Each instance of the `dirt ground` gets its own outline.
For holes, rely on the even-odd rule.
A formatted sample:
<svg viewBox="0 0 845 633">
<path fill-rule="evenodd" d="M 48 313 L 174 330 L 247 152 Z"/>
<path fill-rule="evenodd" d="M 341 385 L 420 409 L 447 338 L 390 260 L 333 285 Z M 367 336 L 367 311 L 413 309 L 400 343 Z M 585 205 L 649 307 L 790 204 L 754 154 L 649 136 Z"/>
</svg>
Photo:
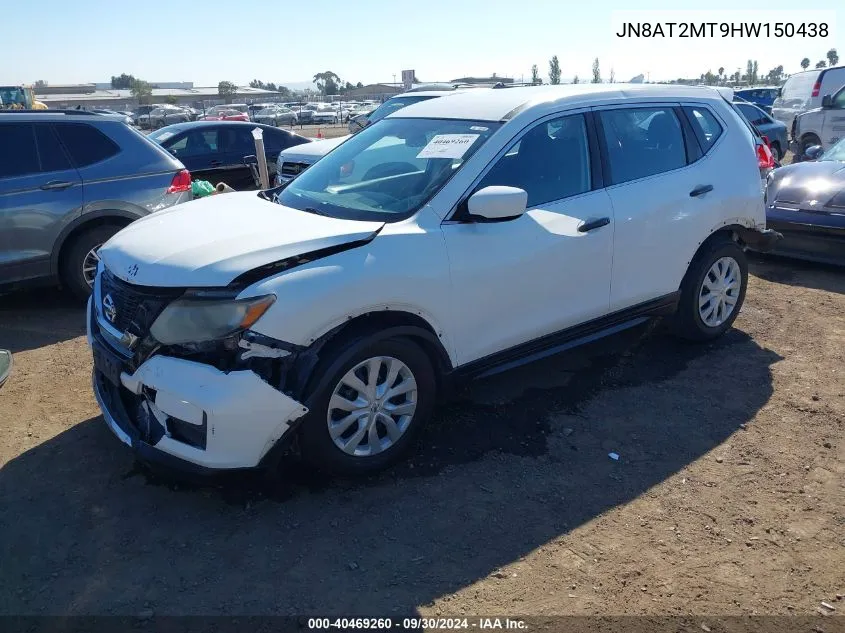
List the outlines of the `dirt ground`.
<svg viewBox="0 0 845 633">
<path fill-rule="evenodd" d="M 822 600 L 844 612 L 845 551 L 845 272 L 782 260 L 754 258 L 746 303 L 733 331 L 716 343 L 699 347 L 675 342 L 654 324 L 474 385 L 439 410 L 412 460 L 379 477 L 354 481 L 323 479 L 292 463 L 274 483 L 256 476 L 227 477 L 210 485 L 190 484 L 141 469 L 103 423 L 90 390 L 91 357 L 85 343 L 82 309 L 51 289 L 0 296 L 0 347 L 12 347 L 15 370 L 0 394 L 0 614 L 239 614 L 432 615 L 667 614 L 818 614 Z"/>
</svg>

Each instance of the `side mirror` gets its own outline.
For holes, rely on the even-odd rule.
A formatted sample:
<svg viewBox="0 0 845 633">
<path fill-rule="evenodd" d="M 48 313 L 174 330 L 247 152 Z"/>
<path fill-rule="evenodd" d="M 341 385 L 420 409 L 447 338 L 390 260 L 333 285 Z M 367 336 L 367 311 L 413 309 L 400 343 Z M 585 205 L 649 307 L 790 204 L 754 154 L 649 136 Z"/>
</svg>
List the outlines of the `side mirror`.
<svg viewBox="0 0 845 633">
<path fill-rule="evenodd" d="M 488 186 L 471 195 L 467 202 L 468 211 L 471 216 L 495 221 L 516 218 L 525 213 L 527 206 L 527 192 L 522 189 L 505 186 Z"/>
<path fill-rule="evenodd" d="M 828 109 L 833 107 L 833 103 L 832 96 L 829 94 L 823 96 L 822 100 L 821 107 L 825 109 Z"/>
<path fill-rule="evenodd" d="M 807 148 L 804 154 L 805 160 L 810 161 L 817 160 L 823 154 L 823 150 L 822 146 L 818 145 L 814 145 Z"/>
</svg>

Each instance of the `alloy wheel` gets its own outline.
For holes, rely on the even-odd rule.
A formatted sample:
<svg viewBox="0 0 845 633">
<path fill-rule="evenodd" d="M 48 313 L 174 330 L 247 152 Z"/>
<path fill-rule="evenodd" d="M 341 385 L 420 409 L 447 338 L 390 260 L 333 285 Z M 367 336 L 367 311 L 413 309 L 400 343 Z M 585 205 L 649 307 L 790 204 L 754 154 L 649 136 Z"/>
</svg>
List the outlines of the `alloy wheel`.
<svg viewBox="0 0 845 633">
<path fill-rule="evenodd" d="M 100 259 L 98 251 L 102 244 L 97 244 L 88 252 L 83 260 L 82 267 L 82 275 L 89 287 L 93 287 L 96 272 Z"/>
<path fill-rule="evenodd" d="M 368 457 L 381 453 L 395 445 L 410 427 L 417 407 L 417 385 L 415 377 L 408 366 L 398 359 L 387 356 L 379 356 L 364 360 L 356 365 L 343 376 L 335 387 L 328 404 L 327 421 L 329 435 L 336 446 L 348 455 L 356 457 Z"/>
</svg>

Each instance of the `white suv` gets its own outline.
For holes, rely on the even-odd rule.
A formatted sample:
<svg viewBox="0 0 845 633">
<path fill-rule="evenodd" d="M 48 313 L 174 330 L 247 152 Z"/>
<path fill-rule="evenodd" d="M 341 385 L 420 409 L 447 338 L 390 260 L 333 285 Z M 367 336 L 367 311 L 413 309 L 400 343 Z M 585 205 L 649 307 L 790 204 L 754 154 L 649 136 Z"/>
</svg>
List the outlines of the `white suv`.
<svg viewBox="0 0 845 633">
<path fill-rule="evenodd" d="M 559 86 L 476 91 L 412 105 L 358 133 L 288 185 L 264 192 L 214 196 L 151 215 L 128 226 L 101 248 L 95 291 L 88 309 L 89 341 L 93 349 L 95 393 L 110 429 L 144 459 L 169 461 L 187 468 L 222 469 L 269 465 L 290 445 L 322 469 L 356 473 L 383 468 L 407 450 L 432 412 L 438 394 L 456 379 L 489 374 L 622 330 L 657 315 L 668 315 L 678 335 L 708 341 L 732 326 L 747 290 L 746 244 L 764 250 L 780 237 L 766 228 L 753 135 L 728 103 L 711 88 L 624 85 Z"/>
</svg>

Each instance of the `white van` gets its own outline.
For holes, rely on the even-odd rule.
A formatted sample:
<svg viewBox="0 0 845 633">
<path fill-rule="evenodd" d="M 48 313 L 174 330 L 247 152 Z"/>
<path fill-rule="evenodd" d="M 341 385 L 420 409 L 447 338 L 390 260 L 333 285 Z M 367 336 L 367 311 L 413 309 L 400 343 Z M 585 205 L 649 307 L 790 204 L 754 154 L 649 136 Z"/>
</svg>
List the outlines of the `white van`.
<svg viewBox="0 0 845 633">
<path fill-rule="evenodd" d="M 830 68 L 808 70 L 791 75 L 781 88 L 780 93 L 773 103 L 771 116 L 787 125 L 792 140 L 797 142 L 801 140 L 795 136 L 794 123 L 795 117 L 810 110 L 821 107 L 823 96 L 828 95 L 834 95 L 845 83 L 845 66 L 838 66 Z M 799 147 L 799 151 L 803 152 L 803 148 Z"/>
</svg>

